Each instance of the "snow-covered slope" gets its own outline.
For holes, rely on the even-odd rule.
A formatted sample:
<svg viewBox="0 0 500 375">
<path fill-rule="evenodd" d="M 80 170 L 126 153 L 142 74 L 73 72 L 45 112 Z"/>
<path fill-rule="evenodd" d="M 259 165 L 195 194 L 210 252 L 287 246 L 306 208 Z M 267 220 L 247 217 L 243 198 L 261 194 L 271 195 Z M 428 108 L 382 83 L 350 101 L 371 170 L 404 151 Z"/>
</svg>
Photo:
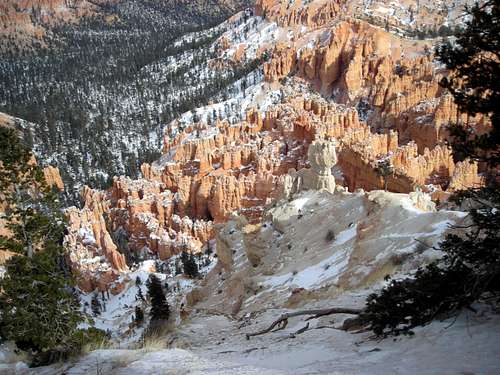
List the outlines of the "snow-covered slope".
<svg viewBox="0 0 500 375">
<path fill-rule="evenodd" d="M 117 336 L 121 349 L 95 351 L 72 363 L 31 370 L 19 370 L 19 374 L 132 374 L 430 374 L 492 374 L 500 371 L 500 362 L 497 351 L 500 344 L 500 317 L 487 305 L 475 305 L 480 314 L 465 311 L 456 319 L 438 321 L 415 330 L 415 336 L 381 340 L 373 338 L 371 332 L 353 333 L 338 329 L 349 315 L 327 316 L 305 321 L 305 317 L 292 317 L 285 329 L 246 339 L 245 334 L 263 329 L 283 313 L 306 309 L 340 306 L 356 308 L 363 307 L 366 296 L 382 286 L 384 274 L 407 275 L 424 263 L 441 255 L 430 247 L 440 239 L 450 223 L 460 222 L 464 216 L 461 212 L 443 211 L 424 211 L 419 208 L 422 197 L 419 193 L 410 195 L 388 193 L 381 191 L 348 193 L 338 188 L 334 195 L 323 191 L 310 191 L 299 194 L 289 201 L 281 201 L 267 212 L 266 221 L 261 225 L 249 225 L 242 217 L 236 217 L 221 229 L 217 243 L 218 262 L 202 283 L 186 283 L 176 295 L 177 301 L 184 292 L 188 297 L 182 300 L 186 314 L 173 331 L 165 336 L 163 341 L 142 349 L 124 349 L 125 338 Z M 108 312 L 98 318 L 100 326 L 121 332 L 114 314 L 120 312 L 129 318 L 131 309 L 118 308 L 120 303 L 134 305 L 135 284 L 108 302 Z M 141 277 L 146 276 L 146 267 L 132 274 Z M 303 333 L 296 333 L 302 327 L 308 327 Z"/>
<path fill-rule="evenodd" d="M 497 374 L 499 369 L 497 348 L 500 344 L 500 321 L 498 316 L 491 318 L 486 317 L 478 318 L 465 314 L 455 321 L 437 322 L 417 330 L 415 337 L 381 341 L 368 338 L 366 334 L 352 334 L 328 328 L 310 330 L 293 339 L 287 338 L 295 327 L 273 334 L 268 337 L 247 342 L 238 331 L 238 324 L 220 317 L 218 326 L 211 318 L 201 318 L 191 324 L 188 329 L 200 331 L 199 340 L 209 340 L 212 344 L 202 348 L 151 350 L 102 350 L 91 353 L 76 363 L 35 370 L 20 370 L 17 374 L 69 375 L 100 374 L 119 375 L 182 374 L 199 375 L 249 375 L 254 374 L 271 375 L 308 375 L 312 374 L 339 375 L 373 375 L 420 374 L 424 375 Z M 272 319 L 271 313 L 260 319 Z M 226 328 L 222 331 L 209 328 Z M 299 320 L 294 325 L 303 326 Z"/>
</svg>

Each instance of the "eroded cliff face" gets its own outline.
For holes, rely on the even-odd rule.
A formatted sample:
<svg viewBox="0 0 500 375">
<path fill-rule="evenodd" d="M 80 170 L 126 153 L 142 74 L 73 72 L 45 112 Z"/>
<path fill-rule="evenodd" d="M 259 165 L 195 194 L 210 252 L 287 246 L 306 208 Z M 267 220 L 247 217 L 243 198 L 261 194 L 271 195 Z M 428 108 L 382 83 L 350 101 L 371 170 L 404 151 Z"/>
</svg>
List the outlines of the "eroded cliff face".
<svg viewBox="0 0 500 375">
<path fill-rule="evenodd" d="M 99 18 L 107 25 L 122 24 L 127 21 L 120 12 L 127 9 L 148 10 L 153 17 L 165 10 L 171 11 L 172 17 L 177 18 L 176 10 L 188 17 L 202 19 L 207 15 L 209 16 L 204 20 L 210 22 L 210 15 L 230 14 L 242 9 L 250 2 L 246 0 L 215 0 L 208 6 L 206 0 L 158 0 L 152 3 L 139 0 L 3 0 L 0 4 L 0 50 L 19 52 L 19 50 L 34 48 L 35 49 L 48 47 L 50 41 L 48 37 L 53 36 L 54 27 L 73 25 L 78 24 L 87 18 Z M 179 19 L 175 19 L 172 23 L 177 23 Z"/>
<path fill-rule="evenodd" d="M 453 21 L 462 15 L 463 6 L 473 4 L 475 0 L 464 0 L 451 2 L 444 0 L 420 0 L 416 3 L 412 0 L 380 0 L 376 1 L 370 0 L 292 0 L 288 1 L 272 0 L 256 0 L 256 11 L 257 15 L 266 17 L 284 27 L 300 26 L 317 27 L 327 25 L 333 20 L 350 17 L 365 20 L 392 31 L 407 32 L 418 30 L 425 31 L 434 31 L 444 33 L 451 30 L 454 26 Z M 446 30 L 442 28 L 443 24 L 447 26 Z"/>
<path fill-rule="evenodd" d="M 0 36 L 15 40 L 19 48 L 23 48 L 31 45 L 34 40 L 44 45 L 43 38 L 50 32 L 50 28 L 61 24 L 79 22 L 81 18 L 96 14 L 100 4 L 105 4 L 107 0 L 90 1 L 84 0 L 4 0 L 0 5 L 0 25 L 1 27 Z"/>
<path fill-rule="evenodd" d="M 447 72 L 434 62 L 434 57 L 428 51 L 429 44 L 419 41 L 411 41 L 397 37 L 363 21 L 340 21 L 331 28 L 318 29 L 286 45 L 281 44 L 274 47 L 272 59 L 264 67 L 265 78 L 270 82 L 278 81 L 292 74 L 308 81 L 325 96 L 332 97 L 335 101 L 357 109 L 361 116 L 372 129 L 379 131 L 397 130 L 402 141 L 407 142 L 411 140 L 416 142 L 421 153 L 426 148 L 432 148 L 443 141 L 447 135 L 445 127 L 448 123 L 467 120 L 465 115 L 460 114 L 450 95 L 446 94 L 439 86 L 439 82 Z M 481 127 L 486 126 L 482 117 L 467 119 Z"/>
<path fill-rule="evenodd" d="M 339 1 L 282 2 L 261 0 L 257 2 L 256 13 L 266 17 L 264 24 L 250 35 L 223 35 L 216 41 L 220 55 L 214 60 L 214 67 L 240 63 L 265 52 L 270 55 L 262 70 L 265 81 L 248 88 L 246 120 L 232 123 L 222 117 L 213 123 L 174 121 L 167 127 L 163 144 L 163 156 L 156 162 L 141 166 L 143 178 L 135 181 L 125 177 L 115 177 L 111 188 L 104 193 L 87 188 L 83 192 L 83 210 L 69 210 L 71 229 L 66 241 L 71 245 L 73 266 L 79 275 L 83 275 L 81 286 L 85 291 L 119 284 L 120 274 L 127 271 L 126 257 L 151 256 L 166 259 L 182 251 L 202 252 L 206 243 L 217 234 L 214 225 L 225 222 L 237 211 L 251 224 L 258 223 L 266 206 L 282 197 L 312 186 L 332 191 L 335 187 L 334 177 L 351 192 L 357 189 L 374 190 L 384 187 L 384 180 L 375 172 L 379 160 L 390 160 L 395 172 L 386 178 L 388 189 L 395 192 L 410 193 L 418 187 L 442 201 L 452 191 L 478 185 L 481 181 L 477 165 L 467 161 L 455 164 L 450 149 L 443 143 L 447 139 L 446 124 L 464 119 L 449 96 L 439 86 L 438 81 L 448 73 L 435 63 L 428 47 L 435 41 L 421 41 L 401 37 L 371 24 L 352 13 L 352 5 Z M 480 117 L 467 120 L 481 129 L 487 129 L 488 121 Z M 280 103 L 268 104 L 270 91 L 279 92 Z M 201 111 L 215 111 L 214 106 L 209 106 Z M 332 174 L 331 169 L 336 162 L 336 173 Z"/>
</svg>

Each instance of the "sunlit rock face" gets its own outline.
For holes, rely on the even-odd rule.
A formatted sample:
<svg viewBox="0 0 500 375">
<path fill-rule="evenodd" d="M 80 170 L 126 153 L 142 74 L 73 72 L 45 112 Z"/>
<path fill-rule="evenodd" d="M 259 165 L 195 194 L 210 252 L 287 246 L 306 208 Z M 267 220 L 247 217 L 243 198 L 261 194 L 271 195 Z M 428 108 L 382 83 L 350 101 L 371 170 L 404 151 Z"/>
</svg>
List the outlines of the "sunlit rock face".
<svg viewBox="0 0 500 375">
<path fill-rule="evenodd" d="M 337 157 L 335 147 L 335 143 L 331 141 L 315 141 L 309 145 L 308 152 L 308 160 L 311 167 L 302 169 L 297 172 L 291 169 L 285 177 L 284 192 L 284 197 L 289 198 L 294 194 L 304 190 L 325 190 L 331 193 L 335 192 L 335 179 L 331 171 L 337 162 Z"/>
<path fill-rule="evenodd" d="M 69 210 L 71 229 L 67 239 L 73 250 L 74 268 L 85 277 L 85 289 L 104 288 L 102 280 L 116 280 L 121 273 L 127 272 L 126 257 L 133 253 L 166 259 L 183 251 L 202 252 L 208 240 L 216 236 L 215 225 L 222 224 L 237 213 L 252 225 L 259 223 L 266 208 L 281 197 L 291 197 L 304 190 L 325 190 L 333 194 L 341 185 L 351 192 L 360 189 L 369 191 L 383 188 L 386 181 L 389 192 L 412 193 L 411 198 L 419 209 L 432 211 L 436 208 L 425 193 L 442 202 L 452 191 L 482 184 L 479 165 L 466 161 L 455 164 L 451 151 L 446 145 L 448 123 L 464 120 L 450 96 L 439 87 L 439 80 L 450 73 L 435 62 L 430 48 L 434 42 L 400 35 L 392 28 L 405 18 L 389 17 L 386 29 L 376 23 L 377 9 L 362 13 L 359 2 L 317 0 L 288 2 L 258 0 L 256 6 L 258 28 L 245 32 L 225 32 L 214 43 L 218 55 L 212 62 L 212 69 L 222 69 L 229 65 L 242 64 L 252 56 L 269 56 L 262 65 L 261 80 L 244 90 L 244 120 L 238 121 L 221 116 L 210 122 L 204 120 L 221 102 L 197 109 L 199 121 L 192 116 L 183 116 L 168 125 L 164 135 L 161 158 L 154 163 L 141 165 L 142 179 L 134 180 L 124 177 L 115 177 L 111 188 L 103 193 L 87 188 L 83 191 L 83 210 Z M 402 30 L 408 34 L 419 25 L 449 16 L 419 13 L 414 14 L 415 21 Z M 393 166 L 393 173 L 384 179 L 375 171 L 379 160 L 388 160 Z M 479 116 L 467 119 L 481 132 L 490 126 L 487 120 Z M 261 252 L 257 247 L 251 257 L 253 262 L 260 263 Z M 229 251 L 221 261 L 229 267 L 231 260 Z M 232 18 L 229 22 L 239 22 L 241 15 Z M 393 14 L 406 15 L 403 8 Z"/>
</svg>

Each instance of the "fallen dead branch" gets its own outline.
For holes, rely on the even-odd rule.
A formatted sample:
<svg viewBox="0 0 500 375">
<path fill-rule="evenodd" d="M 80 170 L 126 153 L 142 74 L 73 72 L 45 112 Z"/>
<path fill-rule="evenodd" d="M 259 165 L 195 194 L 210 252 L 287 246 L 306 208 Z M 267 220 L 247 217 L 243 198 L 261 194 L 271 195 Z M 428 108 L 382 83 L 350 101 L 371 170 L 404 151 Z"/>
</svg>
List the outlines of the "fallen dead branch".
<svg viewBox="0 0 500 375">
<path fill-rule="evenodd" d="M 276 327 L 275 331 L 282 330 L 287 326 L 289 318 L 299 316 L 308 315 L 312 315 L 305 321 L 328 315 L 337 314 L 345 314 L 358 315 L 362 313 L 363 309 L 358 309 L 339 307 L 334 307 L 336 308 L 320 309 L 302 310 L 283 314 L 268 327 L 260 331 L 252 333 L 247 333 L 246 337 L 248 341 L 251 337 L 261 335 L 267 333 L 271 331 Z M 304 331 L 308 329 L 306 328 Z"/>
</svg>

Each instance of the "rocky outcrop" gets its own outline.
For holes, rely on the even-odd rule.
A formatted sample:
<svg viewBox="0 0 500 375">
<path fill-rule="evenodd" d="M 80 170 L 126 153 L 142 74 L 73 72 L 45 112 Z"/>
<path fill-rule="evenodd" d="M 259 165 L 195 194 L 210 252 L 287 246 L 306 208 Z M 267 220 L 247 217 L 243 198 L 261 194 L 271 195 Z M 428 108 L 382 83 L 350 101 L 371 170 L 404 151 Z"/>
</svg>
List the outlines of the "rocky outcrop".
<svg viewBox="0 0 500 375">
<path fill-rule="evenodd" d="M 351 192 L 359 188 L 369 190 L 382 188 L 383 180 L 375 171 L 377 159 L 388 158 L 395 167 L 394 175 L 388 178 L 388 186 L 391 191 L 410 192 L 420 185 L 427 190 L 446 190 L 453 175 L 453 188 L 459 184 L 472 184 L 478 182 L 477 169 L 464 165 L 456 168 L 448 148 L 440 145 L 419 155 L 416 143 L 398 146 L 398 134 L 394 131 L 383 134 L 374 134 L 366 124 L 360 121 L 356 110 L 329 103 L 319 97 L 296 95 L 269 109 L 263 114 L 250 109 L 244 122 L 233 124 L 218 120 L 213 127 L 200 123 L 181 128 L 179 123 L 172 123 L 165 136 L 163 157 L 155 163 L 142 165 L 143 179 L 115 178 L 112 187 L 105 193 L 86 188 L 83 192 L 84 210 L 69 217 L 73 229 L 68 241 L 89 248 L 85 256 L 94 257 L 98 254 L 105 257 L 110 268 L 118 271 L 124 268 L 122 254 L 155 254 L 163 260 L 182 251 L 199 252 L 214 235 L 214 223 L 224 223 L 235 211 L 245 216 L 250 223 L 258 222 L 266 205 L 283 195 L 288 196 L 301 190 L 324 189 L 333 193 L 336 185 L 331 169 L 337 162 L 343 173 L 344 181 Z M 83 228 L 90 228 L 94 240 L 89 244 L 82 244 L 87 240 L 78 233 Z M 339 155 L 334 149 L 338 143 Z"/>
<path fill-rule="evenodd" d="M 34 41 L 38 41 L 41 45 L 45 45 L 43 40 L 50 28 L 63 23 L 69 23 L 78 22 L 83 17 L 95 14 L 100 2 L 105 4 L 106 0 L 89 1 L 85 0 L 74 1 L 62 0 L 25 0 L 21 1 L 13 0 L 4 0 L 0 5 L 0 36 L 9 37 L 15 40 L 20 48 L 30 47 Z M 5 47 L 0 44 L 0 48 Z"/>
<path fill-rule="evenodd" d="M 166 259 L 182 251 L 201 252 L 209 239 L 216 237 L 221 269 L 229 270 L 234 266 L 233 243 L 229 235 L 216 235 L 215 227 L 238 215 L 248 248 L 247 257 L 254 267 L 264 263 L 265 249 L 253 245 L 267 233 L 259 227 L 262 215 L 268 206 L 282 196 L 289 197 L 300 191 L 321 189 L 344 194 L 343 183 L 349 191 L 381 189 L 385 184 L 393 192 L 410 193 L 411 204 L 423 210 L 433 211 L 434 207 L 426 192 L 441 200 L 451 191 L 480 184 L 478 165 L 467 162 L 455 164 L 450 151 L 443 143 L 447 139 L 446 124 L 463 119 L 449 95 L 445 94 L 437 82 L 448 73 L 435 64 L 424 42 L 399 37 L 361 19 L 344 15 L 342 11 L 352 9 L 353 4 L 342 1 L 279 2 L 270 0 L 258 0 L 257 13 L 284 27 L 273 32 L 272 42 L 259 40 L 256 49 L 271 51 L 271 58 L 262 66 L 267 88 L 280 89 L 281 104 L 265 105 L 265 110 L 249 109 L 243 121 L 236 122 L 217 119 L 214 124 L 173 122 L 166 127 L 163 143 L 163 156 L 154 163 L 141 165 L 142 179 L 114 178 L 113 186 L 105 192 L 83 189 L 83 210 L 70 212 L 71 232 L 66 240 L 77 249 L 74 263 L 89 280 L 93 272 L 104 274 L 107 279 L 119 278 L 120 273 L 126 270 L 125 257 L 145 255 Z M 252 48 L 244 39 L 230 40 L 224 36 L 217 42 L 219 56 L 213 60 L 213 69 L 248 58 Z M 394 167 L 394 173 L 384 179 L 376 173 L 379 160 L 388 160 Z M 298 208 L 289 208 L 274 224 L 277 228 L 286 226 L 290 218 L 298 216 Z M 480 117 L 468 120 L 480 127 L 488 127 L 487 121 Z M 89 287 L 100 285 L 98 276 Z M 98 265 L 94 257 L 103 261 Z"/>
<path fill-rule="evenodd" d="M 372 129 L 382 130 L 393 129 L 399 131 L 401 142 L 415 141 L 421 153 L 426 148 L 433 148 L 447 138 L 446 125 L 451 122 L 465 120 L 465 116 L 459 113 L 450 96 L 445 94 L 439 86 L 439 82 L 446 73 L 434 64 L 432 55 L 428 53 L 423 43 L 410 43 L 366 22 L 358 20 L 344 20 L 323 29 L 323 34 L 328 36 L 321 39 L 312 39 L 315 35 L 305 35 L 291 43 L 277 45 L 273 51 L 272 58 L 264 67 L 265 78 L 270 82 L 276 82 L 291 74 L 304 78 L 310 82 L 324 95 L 333 97 L 335 101 L 357 108 L 362 117 Z M 479 116 L 468 120 L 480 128 L 485 128 L 485 119 Z"/>
<path fill-rule="evenodd" d="M 331 172 L 332 169 L 337 162 L 337 157 L 334 143 L 326 141 L 315 141 L 309 145 L 308 152 L 308 160 L 311 167 L 308 169 L 304 168 L 296 172 L 292 170 L 285 176 L 284 189 L 284 196 L 287 198 L 293 194 L 305 190 L 325 190 L 334 193 L 335 189 L 335 179 Z"/>
<path fill-rule="evenodd" d="M 256 14 L 265 17 L 270 20 L 277 22 L 281 26 L 291 26 L 302 25 L 310 27 L 316 27 L 325 25 L 340 14 L 341 7 L 347 1 L 343 0 L 332 0 L 308 1 L 305 6 L 303 1 L 287 1 L 265 0 L 256 0 Z"/>
<path fill-rule="evenodd" d="M 44 176 L 46 181 L 49 186 L 53 186 L 59 190 L 60 191 L 64 191 L 64 184 L 60 175 L 59 170 L 58 168 L 50 166 L 43 168 Z"/>
<path fill-rule="evenodd" d="M 305 26 L 315 29 L 324 26 L 339 18 L 351 17 L 361 19 L 393 32 L 405 33 L 406 35 L 415 37 L 419 31 L 422 36 L 437 36 L 440 28 L 444 24 L 449 25 L 462 14 L 463 8 L 466 4 L 470 5 L 473 1 L 465 0 L 459 0 L 448 4 L 444 7 L 438 6 L 431 0 L 420 0 L 416 7 L 412 1 L 401 1 L 397 2 L 389 0 L 368 1 L 364 0 L 292 0 L 288 1 L 272 0 L 256 0 L 256 13 L 284 27 Z"/>
</svg>

